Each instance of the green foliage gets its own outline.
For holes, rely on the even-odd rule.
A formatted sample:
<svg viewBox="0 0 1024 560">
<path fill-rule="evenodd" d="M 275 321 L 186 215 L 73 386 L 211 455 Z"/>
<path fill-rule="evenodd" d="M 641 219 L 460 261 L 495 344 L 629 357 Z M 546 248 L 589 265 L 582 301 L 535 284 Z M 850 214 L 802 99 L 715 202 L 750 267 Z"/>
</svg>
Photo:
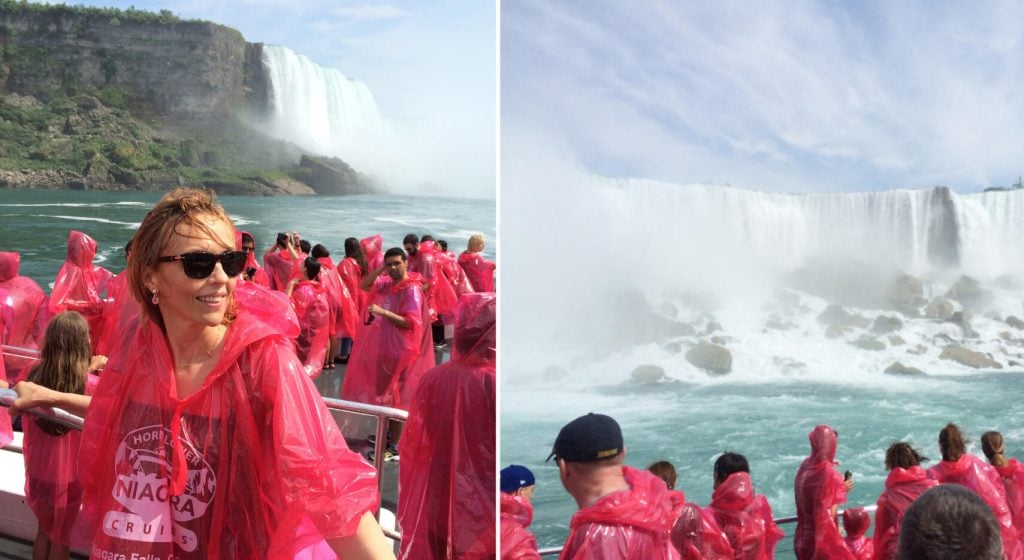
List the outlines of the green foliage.
<svg viewBox="0 0 1024 560">
<path fill-rule="evenodd" d="M 0 0 L 0 13 L 24 13 L 51 14 L 55 16 L 83 16 L 107 19 L 113 25 L 118 25 L 122 22 L 166 23 L 175 23 L 185 21 L 194 22 L 203 20 L 183 20 L 170 11 L 165 9 L 158 12 L 151 12 L 137 9 L 133 7 L 123 10 L 117 8 L 82 6 L 73 6 L 65 4 L 58 4 L 54 5 L 39 3 L 32 3 L 21 0 Z"/>
</svg>

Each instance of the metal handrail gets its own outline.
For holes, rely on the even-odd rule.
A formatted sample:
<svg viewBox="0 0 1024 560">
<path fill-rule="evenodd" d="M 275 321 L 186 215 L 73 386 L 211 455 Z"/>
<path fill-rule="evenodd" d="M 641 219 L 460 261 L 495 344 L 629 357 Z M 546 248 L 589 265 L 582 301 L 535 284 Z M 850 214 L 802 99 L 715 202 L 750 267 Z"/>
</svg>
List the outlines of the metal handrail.
<svg viewBox="0 0 1024 560">
<path fill-rule="evenodd" d="M 563 549 L 563 547 L 550 547 L 537 550 L 540 556 L 552 556 L 559 555 Z M 797 522 L 797 516 L 789 516 L 791 517 L 776 518 L 774 520 L 777 525 L 793 524 Z M 862 506 L 866 512 L 873 512 L 877 509 L 877 505 Z M 841 515 L 846 510 L 839 510 L 837 515 Z"/>
<path fill-rule="evenodd" d="M 378 501 L 375 517 L 379 521 L 383 487 L 382 471 L 384 462 L 384 451 L 387 444 L 388 420 L 395 420 L 406 422 L 408 418 L 408 412 L 400 409 L 323 397 L 323 401 L 330 410 L 362 414 L 374 417 L 376 422 L 376 438 L 374 444 L 374 468 L 377 473 Z M 83 419 L 60 408 L 40 407 L 25 412 L 80 431 L 83 427 Z M 7 345 L 0 345 L 3 355 L 20 357 L 37 360 L 39 351 Z M 17 393 L 10 389 L 0 389 L 0 406 L 9 408 L 17 398 Z M 386 536 L 396 541 L 401 541 L 401 533 L 381 527 Z"/>
</svg>

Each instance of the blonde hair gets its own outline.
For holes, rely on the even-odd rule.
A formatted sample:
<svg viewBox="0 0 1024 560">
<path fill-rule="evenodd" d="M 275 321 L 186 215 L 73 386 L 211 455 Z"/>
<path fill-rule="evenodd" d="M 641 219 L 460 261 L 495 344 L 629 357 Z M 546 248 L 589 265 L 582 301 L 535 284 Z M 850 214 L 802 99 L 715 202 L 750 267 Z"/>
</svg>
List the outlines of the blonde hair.
<svg viewBox="0 0 1024 560">
<path fill-rule="evenodd" d="M 485 243 L 485 235 L 477 233 L 470 236 L 467 245 L 467 250 L 473 253 L 474 247 L 478 246 L 482 248 Z"/>
<path fill-rule="evenodd" d="M 235 248 L 234 239 L 221 239 L 200 216 L 213 216 L 228 223 L 234 230 L 234 224 L 221 205 L 215 201 L 215 194 L 208 189 L 177 188 L 164 196 L 145 217 L 131 241 L 131 250 L 126 271 L 131 293 L 140 304 L 142 315 L 154 321 L 163 328 L 163 321 L 158 306 L 151 301 L 151 295 L 145 285 L 146 276 L 160 264 L 158 260 L 175 234 L 180 235 L 178 228 L 184 224 L 200 230 L 229 251 Z M 230 301 L 223 323 L 228 325 L 235 316 L 234 301 Z"/>
<path fill-rule="evenodd" d="M 86 385 L 86 377 L 91 358 L 89 327 L 84 317 L 75 311 L 66 311 L 58 314 L 51 319 L 47 326 L 40 352 L 40 359 L 32 368 L 27 376 L 27 380 L 56 391 L 64 393 L 84 394 Z M 46 433 L 53 436 L 60 436 L 67 432 L 68 428 L 43 419 L 36 419 L 37 425 Z"/>
</svg>

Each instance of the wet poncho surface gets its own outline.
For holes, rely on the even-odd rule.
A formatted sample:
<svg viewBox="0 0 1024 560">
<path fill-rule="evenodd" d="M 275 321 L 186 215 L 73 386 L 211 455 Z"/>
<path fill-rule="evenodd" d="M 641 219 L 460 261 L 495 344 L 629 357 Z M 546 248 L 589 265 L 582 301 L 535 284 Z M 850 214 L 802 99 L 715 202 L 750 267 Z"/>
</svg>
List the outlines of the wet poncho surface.
<svg viewBox="0 0 1024 560">
<path fill-rule="evenodd" d="M 13 252 L 0 252 L 0 288 L 3 292 L 3 297 L 0 301 L 0 315 L 7 315 L 4 328 L 0 329 L 0 343 L 27 349 L 37 349 L 42 337 L 49 314 L 44 291 L 35 281 L 30 278 L 19 275 L 20 254 Z M 27 360 L 9 356 L 5 358 L 6 368 L 13 375 L 28 364 Z"/>
<path fill-rule="evenodd" d="M 1016 560 L 1022 557 L 1017 533 L 1006 497 L 1005 488 L 999 474 L 994 467 L 978 457 L 965 453 L 956 461 L 943 460 L 927 470 L 928 476 L 941 483 L 953 483 L 962 485 L 979 495 L 992 510 L 999 525 L 1006 557 L 1010 560 Z"/>
<path fill-rule="evenodd" d="M 1021 543 L 1021 548 L 1024 549 L 1024 465 L 1014 458 L 1010 458 L 1006 466 L 995 467 L 1003 482 L 1006 494 L 1007 500 L 1018 535 L 1018 539 Z"/>
<path fill-rule="evenodd" d="M 479 292 L 488 291 L 494 291 L 494 277 L 495 263 L 484 258 L 482 254 L 478 252 L 463 251 L 458 258 L 458 263 L 464 270 L 474 290 Z"/>
<path fill-rule="evenodd" d="M 330 341 L 332 321 L 331 311 L 328 292 L 320 282 L 305 280 L 298 283 L 294 288 L 291 295 L 292 304 L 299 322 L 300 331 L 295 340 L 296 353 L 304 368 L 305 373 L 312 378 L 317 377 L 322 370 Z"/>
<path fill-rule="evenodd" d="M 896 557 L 899 529 L 904 513 L 913 501 L 928 489 L 938 485 L 936 481 L 929 479 L 924 469 L 920 466 L 914 466 L 907 469 L 896 467 L 891 470 L 885 481 L 885 489 L 878 499 L 875 515 L 875 527 L 873 535 L 873 546 L 876 560 L 892 560 Z"/>
<path fill-rule="evenodd" d="M 92 558 L 108 558 L 112 554 L 184 558 L 286 558 L 325 539 L 353 534 L 362 515 L 377 506 L 375 471 L 348 447 L 296 356 L 290 339 L 298 333 L 294 316 L 284 298 L 260 297 L 260 287 L 248 282 L 234 291 L 240 310 L 227 332 L 221 356 L 199 391 L 178 399 L 170 353 L 162 331 L 150 321 L 135 325 L 127 349 L 111 356 L 86 417 L 81 453 L 84 504 L 98 524 L 94 531 Z"/>
<path fill-rule="evenodd" d="M 737 472 L 730 475 L 714 491 L 709 507 L 719 525 L 728 537 L 737 559 L 750 560 L 765 560 L 774 558 L 775 544 L 785 535 L 774 522 L 771 507 L 763 495 L 755 494 L 752 480 L 747 472 Z"/>
<path fill-rule="evenodd" d="M 663 480 L 648 472 L 624 466 L 624 476 L 631 490 L 612 493 L 602 498 L 592 505 L 576 512 L 570 520 L 570 532 L 559 560 L 616 560 L 638 558 L 654 560 L 679 559 L 680 555 L 670 540 L 670 533 L 683 508 L 685 499 L 682 493 L 668 490 Z"/>
<path fill-rule="evenodd" d="M 49 311 L 54 314 L 67 310 L 76 311 L 83 315 L 89 323 L 90 331 L 94 338 L 93 345 L 94 350 L 102 327 L 102 318 L 104 310 L 104 295 L 108 283 L 113 276 L 111 272 L 93 263 L 97 248 L 95 240 L 81 232 L 72 230 L 69 235 L 66 260 L 57 274 L 49 302 Z"/>
<path fill-rule="evenodd" d="M 794 537 L 794 550 L 799 560 L 839 558 L 843 559 L 850 557 L 843 542 L 831 511 L 833 506 L 846 502 L 846 491 L 843 478 L 835 468 L 835 456 L 838 442 L 836 432 L 827 426 L 818 425 L 808 435 L 811 447 L 811 454 L 799 467 L 795 480 L 795 496 L 798 522 Z"/>
<path fill-rule="evenodd" d="M 419 276 L 410 274 L 408 278 L 396 284 L 387 276 L 378 277 L 373 286 L 371 301 L 387 310 L 405 318 L 412 328 L 400 328 L 384 317 L 376 316 L 360 328 L 358 336 L 359 343 L 354 346 L 346 372 L 341 391 L 341 399 L 399 408 L 408 410 L 413 392 L 423 373 L 433 367 L 433 348 L 429 341 L 430 334 Z"/>
<path fill-rule="evenodd" d="M 540 560 L 535 536 L 527 529 L 532 521 L 532 505 L 523 497 L 503 492 L 500 495 L 500 521 L 501 543 L 500 560 Z"/>
<path fill-rule="evenodd" d="M 693 503 L 687 502 L 683 507 L 679 517 L 672 531 L 672 542 L 683 560 L 731 560 L 734 556 L 733 550 L 726 535 L 718 524 L 710 510 Z"/>
<path fill-rule="evenodd" d="M 409 412 L 409 419 L 399 445 L 403 464 L 412 467 L 400 469 L 398 519 L 403 532 L 401 558 L 438 560 L 456 558 L 468 560 L 493 558 L 496 550 L 495 522 L 496 398 L 495 365 L 495 300 L 492 293 L 464 296 L 456 309 L 455 347 L 459 350 L 452 360 L 433 369 L 423 376 Z"/>
<path fill-rule="evenodd" d="M 855 560 L 872 560 L 874 556 L 873 541 L 864 535 L 870 527 L 871 519 L 869 515 L 862 507 L 846 509 L 843 513 L 843 526 L 846 533 L 844 540 L 846 547 Z"/>
<path fill-rule="evenodd" d="M 26 501 L 50 540 L 65 547 L 75 546 L 88 549 L 89 539 L 86 531 L 75 531 L 81 505 L 82 491 L 79 479 L 79 451 L 81 431 L 71 430 L 59 436 L 50 435 L 39 427 L 34 417 L 26 416 L 23 422 L 24 435 L 23 454 L 26 469 L 25 492 Z M 97 376 L 88 374 L 85 394 L 92 395 L 99 380 Z M 87 521 L 82 525 L 91 525 Z"/>
</svg>

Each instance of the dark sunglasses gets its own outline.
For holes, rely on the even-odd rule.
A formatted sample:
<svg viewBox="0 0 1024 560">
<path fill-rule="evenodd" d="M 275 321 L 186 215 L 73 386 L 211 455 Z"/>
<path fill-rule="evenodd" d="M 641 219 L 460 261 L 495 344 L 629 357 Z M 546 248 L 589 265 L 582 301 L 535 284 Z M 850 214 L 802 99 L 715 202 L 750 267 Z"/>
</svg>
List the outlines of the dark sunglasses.
<svg viewBox="0 0 1024 560">
<path fill-rule="evenodd" d="M 193 252 L 177 255 L 160 257 L 157 262 L 166 262 L 181 261 L 186 276 L 193 279 L 205 279 L 213 273 L 216 263 L 220 262 L 225 274 L 230 277 L 238 276 L 242 271 L 245 265 L 247 257 L 246 253 L 242 251 L 228 251 L 220 254 L 215 254 L 207 252 Z"/>
</svg>

